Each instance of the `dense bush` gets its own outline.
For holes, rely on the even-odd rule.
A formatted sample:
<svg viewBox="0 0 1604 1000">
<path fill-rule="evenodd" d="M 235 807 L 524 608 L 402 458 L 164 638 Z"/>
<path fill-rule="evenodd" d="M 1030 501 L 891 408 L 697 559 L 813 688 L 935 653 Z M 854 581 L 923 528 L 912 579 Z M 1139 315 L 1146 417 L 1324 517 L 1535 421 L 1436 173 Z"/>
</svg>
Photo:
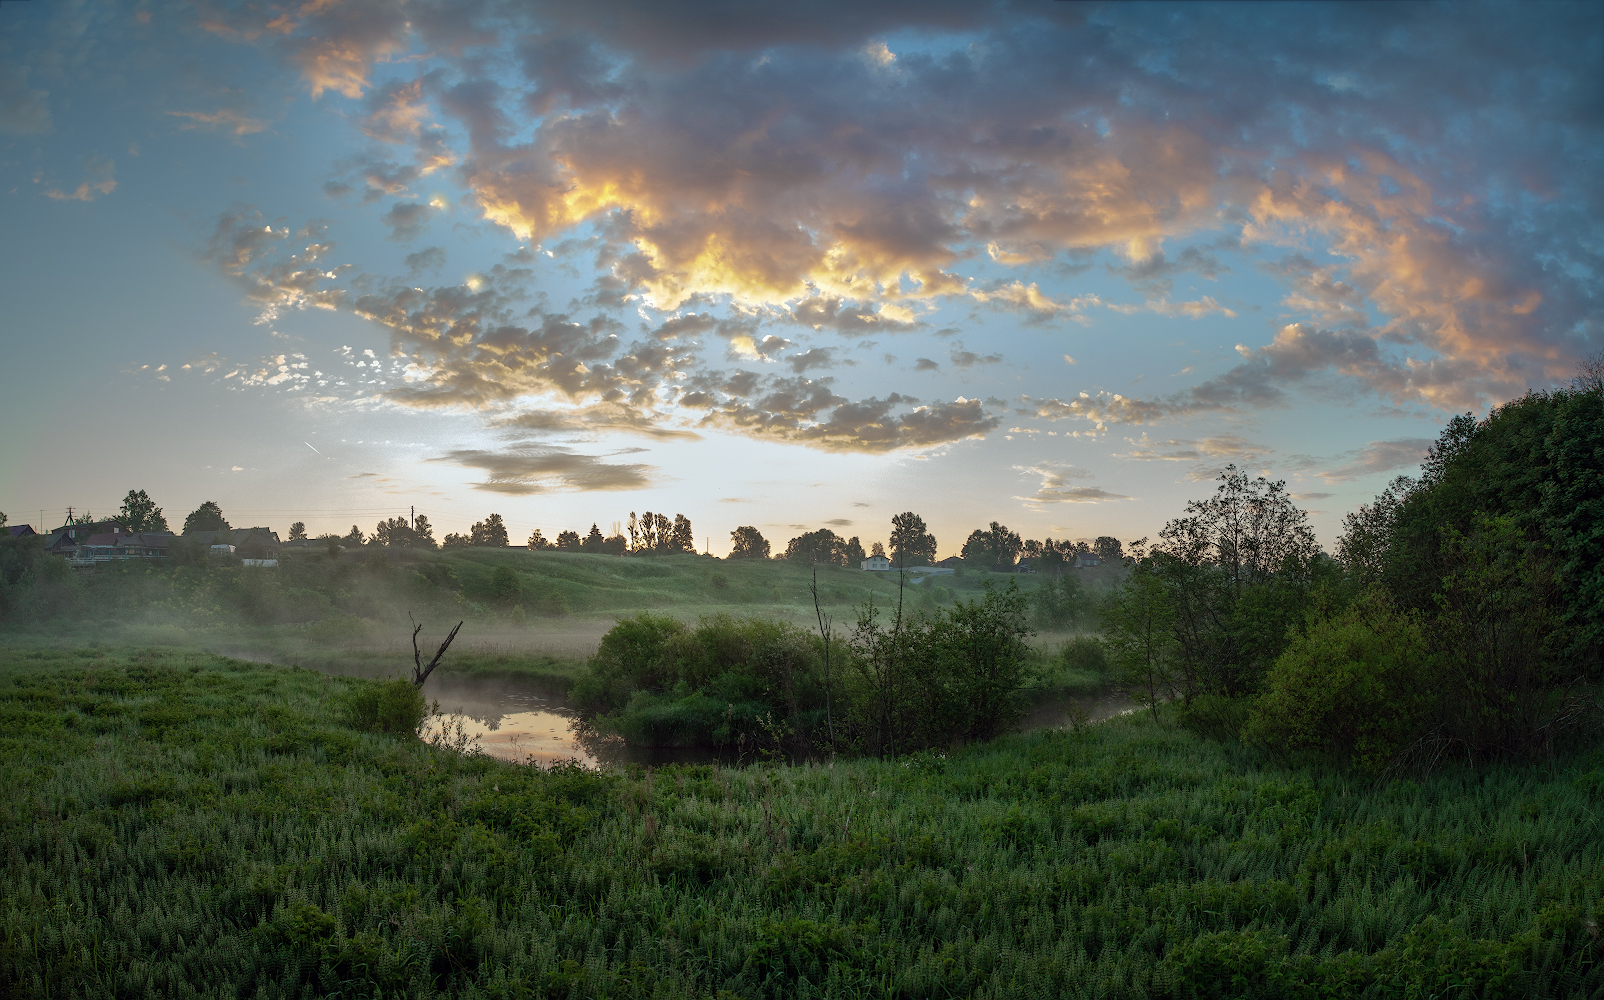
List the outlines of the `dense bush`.
<svg viewBox="0 0 1604 1000">
<path fill-rule="evenodd" d="M 586 674 L 570 690 L 570 700 L 594 727 L 648 745 L 748 743 L 773 750 L 804 751 L 830 748 L 891 756 L 965 740 L 988 739 L 1009 728 L 1022 715 L 1038 658 L 1027 644 L 1026 597 L 1012 584 L 1004 591 L 988 587 L 982 597 L 944 609 L 928 606 L 915 614 L 866 604 L 852 633 L 832 647 L 835 660 L 827 691 L 823 641 L 789 624 L 759 618 L 705 617 L 694 628 L 668 616 L 643 613 L 620 621 L 602 640 Z"/>
<path fill-rule="evenodd" d="M 1242 734 L 1247 741 L 1286 752 L 1325 755 L 1372 772 L 1381 770 L 1411 742 L 1431 727 L 1435 703 L 1431 687 L 1443 674 L 1443 654 L 1430 643 L 1423 614 L 1398 609 L 1384 591 L 1371 590 L 1335 617 L 1314 624 L 1305 634 L 1296 635 L 1269 673 L 1265 693 L 1257 702 Z"/>
<path fill-rule="evenodd" d="M 360 686 L 348 695 L 344 707 L 344 718 L 347 725 L 360 732 L 408 735 L 417 733 L 428 711 L 427 703 L 420 689 L 406 678 L 392 678 Z"/>
</svg>

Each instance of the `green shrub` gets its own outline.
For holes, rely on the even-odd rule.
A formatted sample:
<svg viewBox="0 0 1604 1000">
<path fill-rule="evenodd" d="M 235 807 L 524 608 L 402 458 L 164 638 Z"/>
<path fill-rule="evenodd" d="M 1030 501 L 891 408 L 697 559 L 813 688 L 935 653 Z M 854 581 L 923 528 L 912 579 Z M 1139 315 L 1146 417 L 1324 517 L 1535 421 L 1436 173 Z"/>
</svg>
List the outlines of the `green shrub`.
<svg viewBox="0 0 1604 1000">
<path fill-rule="evenodd" d="M 1427 727 L 1432 695 L 1442 678 L 1419 614 L 1399 611 L 1384 594 L 1374 590 L 1354 602 L 1339 616 L 1313 625 L 1306 635 L 1295 637 L 1267 674 L 1267 692 L 1259 699 L 1242 733 L 1246 741 L 1285 753 L 1314 752 L 1371 772 L 1380 770 Z"/>
<path fill-rule="evenodd" d="M 345 718 L 348 725 L 357 731 L 400 735 L 416 733 L 428 711 L 427 704 L 421 691 L 405 678 L 396 678 L 388 680 L 360 682 L 356 690 L 348 696 L 345 706 Z"/>
<path fill-rule="evenodd" d="M 1062 645 L 1059 655 L 1060 662 L 1068 670 L 1101 676 L 1107 676 L 1109 664 L 1106 647 L 1098 639 L 1088 636 L 1078 636 Z"/>
</svg>

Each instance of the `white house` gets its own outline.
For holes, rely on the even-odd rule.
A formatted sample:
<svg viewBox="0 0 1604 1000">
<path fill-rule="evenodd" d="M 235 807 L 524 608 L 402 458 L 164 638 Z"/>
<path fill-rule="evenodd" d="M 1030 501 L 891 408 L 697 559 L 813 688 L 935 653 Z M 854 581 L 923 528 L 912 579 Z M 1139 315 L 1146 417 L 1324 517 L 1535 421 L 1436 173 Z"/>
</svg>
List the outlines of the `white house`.
<svg viewBox="0 0 1604 1000">
<path fill-rule="evenodd" d="M 889 559 L 884 556 L 872 556 L 862 561 L 861 568 L 864 571 L 887 571 L 892 568 Z"/>
</svg>

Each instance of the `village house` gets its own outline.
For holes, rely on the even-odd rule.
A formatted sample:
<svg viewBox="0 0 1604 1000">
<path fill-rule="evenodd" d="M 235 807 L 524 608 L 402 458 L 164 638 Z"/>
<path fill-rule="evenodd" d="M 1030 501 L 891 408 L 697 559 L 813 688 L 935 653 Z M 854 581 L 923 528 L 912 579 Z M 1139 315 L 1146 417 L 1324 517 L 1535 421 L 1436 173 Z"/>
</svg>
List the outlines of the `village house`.
<svg viewBox="0 0 1604 1000">
<path fill-rule="evenodd" d="M 862 561 L 861 568 L 864 571 L 887 571 L 891 569 L 891 565 L 889 559 L 884 556 L 872 556 Z"/>
<path fill-rule="evenodd" d="M 83 538 L 68 559 L 70 565 L 81 567 L 116 561 L 139 559 L 162 559 L 168 556 L 172 540 L 175 536 L 171 532 L 128 533 L 104 532 Z"/>
</svg>

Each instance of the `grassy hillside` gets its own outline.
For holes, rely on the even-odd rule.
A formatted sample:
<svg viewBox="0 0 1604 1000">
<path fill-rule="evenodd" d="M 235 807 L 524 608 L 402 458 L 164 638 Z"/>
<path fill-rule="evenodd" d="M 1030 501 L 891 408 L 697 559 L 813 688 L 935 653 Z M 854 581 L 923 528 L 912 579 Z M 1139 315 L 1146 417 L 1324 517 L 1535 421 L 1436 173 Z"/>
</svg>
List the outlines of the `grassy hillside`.
<svg viewBox="0 0 1604 1000">
<path fill-rule="evenodd" d="M 698 767 L 610 774 L 524 768 L 347 727 L 346 705 L 365 681 L 194 654 L 86 648 L 0 653 L 0 826 L 7 849 L 0 875 L 0 993 L 10 996 L 930 997 L 935 996 L 1586 997 L 1604 990 L 1597 940 L 1604 880 L 1604 754 L 1442 773 L 1421 783 L 1361 786 L 1335 772 L 1290 770 L 1140 716 L 1075 731 L 1042 731 L 939 757 L 735 770 Z"/>
</svg>

